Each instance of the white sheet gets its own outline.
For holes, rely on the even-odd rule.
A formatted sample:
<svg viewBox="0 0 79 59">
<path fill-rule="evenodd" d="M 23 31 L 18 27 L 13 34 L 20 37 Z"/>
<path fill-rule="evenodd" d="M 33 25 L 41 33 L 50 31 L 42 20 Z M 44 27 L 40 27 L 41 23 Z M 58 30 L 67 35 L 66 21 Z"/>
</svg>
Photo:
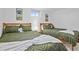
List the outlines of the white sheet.
<svg viewBox="0 0 79 59">
<path fill-rule="evenodd" d="M 32 43 L 35 44 L 39 44 L 51 42 L 54 43 L 63 43 L 58 39 L 49 35 L 42 35 L 38 37 L 37 37 L 30 41 L 34 42 Z"/>
<path fill-rule="evenodd" d="M 74 35 L 74 32 L 71 30 L 60 30 L 62 31 L 58 31 L 61 32 L 68 33 Z"/>
<path fill-rule="evenodd" d="M 23 29 L 21 28 L 18 29 L 19 32 L 23 32 Z"/>
</svg>

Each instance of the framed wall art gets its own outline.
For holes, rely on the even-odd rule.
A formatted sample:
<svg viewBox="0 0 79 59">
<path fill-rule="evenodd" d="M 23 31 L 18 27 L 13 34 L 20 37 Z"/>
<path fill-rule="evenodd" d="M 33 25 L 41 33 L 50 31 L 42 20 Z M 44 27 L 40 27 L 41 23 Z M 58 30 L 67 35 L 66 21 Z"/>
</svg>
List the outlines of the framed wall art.
<svg viewBox="0 0 79 59">
<path fill-rule="evenodd" d="M 23 18 L 23 9 L 21 8 L 16 8 L 16 20 L 22 20 Z"/>
<path fill-rule="evenodd" d="M 48 14 L 45 14 L 45 21 L 48 22 Z"/>
</svg>

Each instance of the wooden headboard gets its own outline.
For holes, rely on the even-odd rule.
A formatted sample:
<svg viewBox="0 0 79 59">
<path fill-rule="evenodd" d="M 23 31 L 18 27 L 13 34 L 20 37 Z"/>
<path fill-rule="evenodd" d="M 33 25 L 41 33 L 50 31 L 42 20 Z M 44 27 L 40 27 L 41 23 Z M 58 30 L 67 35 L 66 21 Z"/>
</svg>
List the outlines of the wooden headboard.
<svg viewBox="0 0 79 59">
<path fill-rule="evenodd" d="M 23 29 L 26 30 L 27 30 L 28 27 L 28 30 L 31 30 L 31 23 L 3 23 L 3 32 L 6 33 L 7 31 L 6 29 L 9 28 L 8 31 L 9 31 L 10 29 L 10 31 L 14 29 L 11 29 L 15 27 L 19 28 L 22 24 Z"/>
</svg>

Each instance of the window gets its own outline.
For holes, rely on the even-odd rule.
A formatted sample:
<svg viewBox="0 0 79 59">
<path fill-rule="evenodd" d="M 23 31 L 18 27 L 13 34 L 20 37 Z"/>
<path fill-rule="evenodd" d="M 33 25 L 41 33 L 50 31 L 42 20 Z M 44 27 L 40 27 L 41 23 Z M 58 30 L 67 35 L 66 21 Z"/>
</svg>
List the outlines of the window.
<svg viewBox="0 0 79 59">
<path fill-rule="evenodd" d="M 33 10 L 31 12 L 31 16 L 39 16 L 39 11 Z"/>
</svg>

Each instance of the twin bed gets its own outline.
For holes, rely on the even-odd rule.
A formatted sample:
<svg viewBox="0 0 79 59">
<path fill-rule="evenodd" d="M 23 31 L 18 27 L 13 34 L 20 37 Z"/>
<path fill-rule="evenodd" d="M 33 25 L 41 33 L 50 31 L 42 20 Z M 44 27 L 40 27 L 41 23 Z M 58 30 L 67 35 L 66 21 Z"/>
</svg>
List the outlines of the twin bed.
<svg viewBox="0 0 79 59">
<path fill-rule="evenodd" d="M 55 28 L 51 25 L 51 27 L 49 27 L 47 25 L 45 26 L 45 24 L 42 24 L 43 27 L 43 29 L 41 29 L 41 32 L 42 34 L 47 34 L 47 35 L 50 35 L 54 37 L 57 38 L 62 41 L 64 44 L 68 43 L 67 44 L 71 44 L 72 47 L 72 50 L 74 50 L 74 47 L 76 46 L 76 44 L 79 41 L 79 32 L 74 30 L 67 30 L 67 29 Z M 52 27 L 52 28 L 51 28 Z"/>
<path fill-rule="evenodd" d="M 40 33 L 33 31 L 31 31 L 31 23 L 21 23 L 23 24 L 17 23 L 4 23 L 3 28 L 3 34 L 0 40 L 0 42 L 9 42 L 16 41 L 29 40 L 41 35 Z M 20 33 L 18 30 L 18 29 L 21 24 L 23 27 L 23 32 Z"/>
<path fill-rule="evenodd" d="M 76 42 L 77 40 L 76 39 L 78 38 L 78 34 L 75 30 L 76 35 L 75 36 L 71 34 L 62 32 L 58 32 L 61 30 L 67 30 L 65 29 L 60 29 L 52 27 L 51 28 L 52 23 L 51 25 L 50 23 L 48 27 L 46 24 L 45 29 L 41 31 L 41 33 L 34 31 L 31 30 L 31 23 L 3 23 L 3 34 L 1 38 L 0 39 L 0 43 L 13 42 L 24 41 L 28 41 L 28 43 L 33 44 L 31 45 L 27 48 L 22 50 L 29 51 L 67 51 L 68 50 L 63 44 L 64 41 L 69 43 L 72 44 L 72 47 L 76 46 Z M 18 33 L 18 29 L 20 25 L 22 26 L 23 30 L 24 31 L 20 33 L 19 31 Z M 56 41 L 57 38 L 57 42 L 55 42 L 54 43 L 54 39 Z M 63 42 L 58 42 L 61 40 Z M 28 39 L 29 40 L 31 41 L 29 43 Z M 37 43 L 35 42 L 39 42 Z M 5 48 L 4 50 L 6 50 Z M 46 27 L 47 26 L 47 29 Z M 40 45 L 39 43 L 40 42 Z M 73 48 L 72 49 L 73 51 Z"/>
</svg>

